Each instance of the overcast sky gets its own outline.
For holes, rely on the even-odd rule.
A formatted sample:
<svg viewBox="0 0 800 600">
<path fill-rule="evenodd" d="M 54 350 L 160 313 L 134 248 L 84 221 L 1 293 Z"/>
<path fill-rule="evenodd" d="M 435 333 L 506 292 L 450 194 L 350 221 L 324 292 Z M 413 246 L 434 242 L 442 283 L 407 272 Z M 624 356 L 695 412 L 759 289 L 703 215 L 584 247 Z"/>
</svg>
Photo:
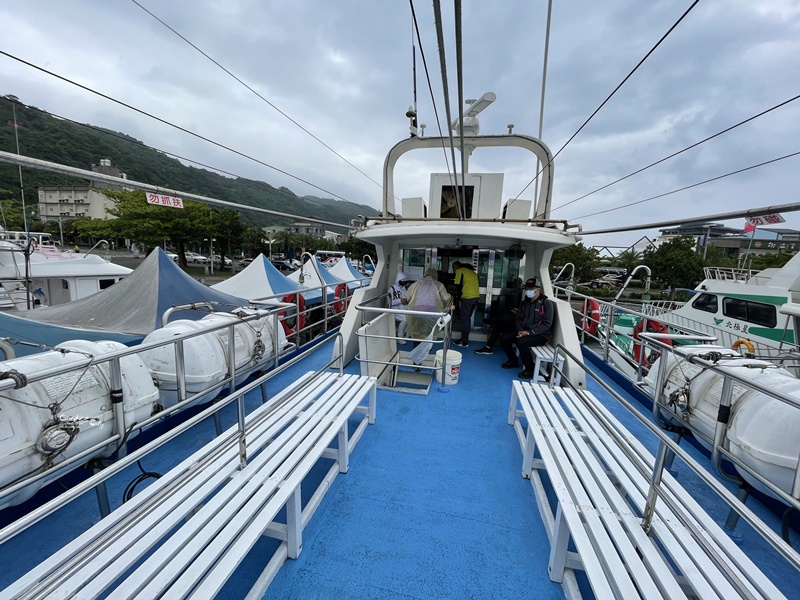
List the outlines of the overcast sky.
<svg viewBox="0 0 800 600">
<path fill-rule="evenodd" d="M 29 0 L 0 3 L 2 50 L 256 158 L 347 199 L 379 208 L 381 178 L 387 149 L 409 134 L 405 113 L 413 98 L 410 3 L 394 0 L 172 0 L 139 2 L 366 174 L 361 174 L 232 78 L 130 0 Z M 553 207 L 560 206 L 685 147 L 800 94 L 800 0 L 703 0 L 556 159 Z M 649 202 L 591 217 L 585 215 L 632 203 L 800 150 L 800 99 L 663 164 L 553 212 L 552 217 L 581 223 L 586 230 L 659 221 L 798 201 L 800 156 Z M 603 0 L 555 0 L 553 12 L 542 140 L 556 153 L 690 5 L 692 1 Z M 463 1 L 464 92 L 467 99 L 493 90 L 498 100 L 480 116 L 482 133 L 504 133 L 512 122 L 516 132 L 537 136 L 547 2 L 541 0 Z M 124 132 L 154 146 L 251 178 L 289 187 L 297 194 L 327 194 L 0 55 L 0 94 L 14 94 L 26 103 L 75 120 Z M 398 177 L 397 196 L 428 196 L 429 171 L 445 172 L 441 151 L 423 154 L 424 160 L 403 159 Z M 505 178 L 504 197 L 515 197 L 535 174 L 535 162 L 520 152 L 473 160 L 471 171 L 500 170 L 502 161 L 513 167 Z M 414 3 L 441 121 L 445 119 L 432 3 Z M 428 135 L 438 135 L 422 62 L 417 58 L 418 112 Z M 452 111 L 457 102 L 452 3 L 443 3 Z M 657 230 L 586 237 L 586 244 L 625 246 Z M 786 213 L 787 226 L 800 229 L 800 213 Z M 727 224 L 743 227 L 742 218 Z"/>
</svg>

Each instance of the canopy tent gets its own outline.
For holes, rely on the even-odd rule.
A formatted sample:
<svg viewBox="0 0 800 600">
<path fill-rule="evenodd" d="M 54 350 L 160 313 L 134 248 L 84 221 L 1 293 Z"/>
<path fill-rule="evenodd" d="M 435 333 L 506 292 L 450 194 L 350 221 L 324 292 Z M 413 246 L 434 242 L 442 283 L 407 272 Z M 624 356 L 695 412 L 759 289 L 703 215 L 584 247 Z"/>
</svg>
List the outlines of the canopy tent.
<svg viewBox="0 0 800 600">
<path fill-rule="evenodd" d="M 85 329 L 78 327 L 69 327 L 36 322 L 17 313 L 0 312 L 0 337 L 12 339 L 11 346 L 17 356 L 24 356 L 40 352 L 63 342 L 71 340 L 103 341 L 107 340 L 119 342 L 129 346 L 140 342 L 145 338 L 143 334 L 129 334 L 110 331 Z M 16 344 L 16 340 L 28 344 Z M 35 312 L 40 313 L 38 308 Z"/>
<path fill-rule="evenodd" d="M 316 265 L 316 270 L 309 260 L 297 270 L 288 276 L 289 279 L 298 283 L 305 288 L 319 288 L 324 285 L 329 286 L 325 288 L 329 303 L 333 300 L 336 287 L 343 284 L 343 281 L 335 276 L 324 267 L 317 257 L 312 257 Z M 320 289 L 316 289 L 302 294 L 305 300 L 306 304 L 314 304 L 321 303 L 322 294 Z M 304 280 L 300 281 L 301 275 Z M 322 281 L 319 280 L 321 275 Z"/>
<path fill-rule="evenodd" d="M 272 296 L 281 296 L 297 292 L 302 287 L 296 282 L 291 280 L 282 274 L 263 254 L 259 254 L 244 270 L 226 280 L 211 286 L 215 290 L 254 301 Z"/>
<path fill-rule="evenodd" d="M 214 310 L 229 311 L 248 304 L 247 300 L 212 289 L 200 283 L 180 269 L 161 249 L 157 248 L 125 279 L 105 290 L 84 298 L 65 304 L 22 312 L 18 316 L 41 323 L 88 331 L 97 331 L 136 335 L 143 337 L 161 326 L 162 316 L 171 306 L 205 302 L 215 303 Z M 187 310 L 178 312 L 179 318 L 197 320 L 205 316 L 207 312 Z"/>
<path fill-rule="evenodd" d="M 329 272 L 342 281 L 348 281 L 348 287 L 352 290 L 360 287 L 364 287 L 369 285 L 371 278 L 357 271 L 346 257 L 339 259 L 333 266 L 329 268 Z"/>
</svg>

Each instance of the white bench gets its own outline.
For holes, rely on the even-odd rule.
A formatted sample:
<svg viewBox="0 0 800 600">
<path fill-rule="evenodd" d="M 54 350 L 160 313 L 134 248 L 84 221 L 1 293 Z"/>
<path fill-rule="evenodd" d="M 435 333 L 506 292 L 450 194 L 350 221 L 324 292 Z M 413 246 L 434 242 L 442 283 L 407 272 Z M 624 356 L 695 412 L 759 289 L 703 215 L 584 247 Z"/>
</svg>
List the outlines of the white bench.
<svg viewBox="0 0 800 600">
<path fill-rule="evenodd" d="M 523 453 L 522 477 L 530 478 L 551 543 L 549 573 L 551 581 L 562 583 L 568 597 L 580 596 L 573 570 L 583 570 L 596 598 L 687 598 L 784 598 L 781 593 L 680 485 L 665 471 L 651 526 L 646 533 L 642 520 L 655 458 L 588 392 L 582 400 L 572 389 L 547 387 L 541 384 L 514 382 L 507 422 L 515 427 Z M 549 502 L 542 476 L 545 471 L 558 502 L 555 516 Z M 575 551 L 568 550 L 571 538 Z"/>
<path fill-rule="evenodd" d="M 550 376 L 554 378 L 554 385 L 560 385 L 561 375 L 559 370 L 563 369 L 564 361 L 564 355 L 559 355 L 558 364 L 554 366 L 555 350 L 551 345 L 547 344 L 542 346 L 534 346 L 530 348 L 534 361 L 533 378 L 532 382 L 547 382 L 547 378 L 542 372 L 542 368 L 549 364 L 550 368 Z"/>
<path fill-rule="evenodd" d="M 286 558 L 296 558 L 302 550 L 302 532 L 337 473 L 347 473 L 350 453 L 368 424 L 375 421 L 375 378 L 329 373 L 309 373 L 247 417 L 245 426 L 248 464 L 241 468 L 237 426 L 228 430 L 24 576 L 0 594 L 0 598 L 90 598 L 111 593 L 112 598 L 210 598 L 216 595 L 262 534 L 282 540 L 251 593 L 262 594 Z M 335 461 L 305 507 L 301 507 L 301 482 L 321 457 Z M 348 421 L 356 413 L 363 415 L 351 436 Z M 276 522 L 276 515 L 286 506 L 286 523 Z"/>
</svg>

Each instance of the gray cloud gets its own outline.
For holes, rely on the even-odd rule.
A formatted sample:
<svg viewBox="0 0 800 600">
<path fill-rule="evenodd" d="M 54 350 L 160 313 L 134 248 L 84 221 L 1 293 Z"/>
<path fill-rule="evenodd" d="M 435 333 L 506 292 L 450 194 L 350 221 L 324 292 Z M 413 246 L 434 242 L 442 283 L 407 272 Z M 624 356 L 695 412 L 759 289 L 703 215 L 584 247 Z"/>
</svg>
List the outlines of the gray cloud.
<svg viewBox="0 0 800 600">
<path fill-rule="evenodd" d="M 410 14 L 405 3 L 323 1 L 180 0 L 164 3 L 142 0 L 143 4 L 378 182 L 387 149 L 408 134 L 405 112 L 412 99 Z M 377 186 L 317 143 L 130 2 L 100 3 L 87 0 L 41 0 L 0 5 L 5 30 L 2 49 L 311 181 L 348 199 L 377 206 L 381 194 Z M 800 93 L 800 0 L 732 1 L 700 4 L 556 160 L 554 206 L 558 206 L 769 107 Z M 554 5 L 543 138 L 556 152 L 691 3 L 577 0 Z M 515 123 L 517 132 L 537 134 L 546 4 L 511 0 L 500 3 L 464 2 L 464 85 L 467 98 L 492 90 L 499 98 L 481 117 L 483 132 L 505 132 L 507 123 Z M 636 201 L 800 149 L 800 106 L 791 105 L 684 155 L 556 212 L 553 217 L 570 218 Z M 0 67 L 3 89 L 40 108 L 135 136 L 146 143 L 304 194 L 318 191 L 2 57 Z M 796 198 L 798 159 L 790 159 L 763 169 L 629 208 L 585 219 L 587 229 L 656 221 L 792 201 Z M 515 153 L 473 158 L 473 169 L 501 167 L 514 160 L 503 194 L 513 198 L 534 176 L 536 163 Z M 446 170 L 441 151 L 424 155 L 433 166 L 409 158 L 397 179 L 403 196 L 427 195 L 427 172 Z M 438 56 L 430 4 L 415 3 L 441 121 L 444 117 Z M 419 114 L 431 136 L 437 133 L 422 66 L 418 59 Z M 452 16 L 445 12 L 451 106 L 457 101 Z M 624 245 L 641 237 L 641 232 L 587 239 L 588 243 Z M 787 213 L 788 226 L 800 228 L 800 217 Z"/>
</svg>

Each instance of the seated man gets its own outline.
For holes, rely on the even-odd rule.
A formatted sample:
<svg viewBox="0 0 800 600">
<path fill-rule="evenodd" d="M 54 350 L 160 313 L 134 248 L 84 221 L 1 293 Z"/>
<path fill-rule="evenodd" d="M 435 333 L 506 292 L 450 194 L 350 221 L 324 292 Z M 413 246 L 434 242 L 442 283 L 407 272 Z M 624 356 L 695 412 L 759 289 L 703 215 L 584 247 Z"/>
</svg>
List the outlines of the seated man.
<svg viewBox="0 0 800 600">
<path fill-rule="evenodd" d="M 515 316 L 518 312 L 518 308 L 510 308 L 510 315 L 493 318 L 485 318 L 483 322 L 491 327 L 491 331 L 487 339 L 486 345 L 478 349 L 474 350 L 474 354 L 489 355 L 493 355 L 493 346 L 497 344 L 502 334 L 507 332 L 516 331 L 515 322 Z"/>
<path fill-rule="evenodd" d="M 518 368 L 519 364 L 514 351 L 515 344 L 525 367 L 517 376 L 524 379 L 533 379 L 534 361 L 530 351 L 531 347 L 545 345 L 549 340 L 554 320 L 554 305 L 547 297 L 543 295 L 536 279 L 531 277 L 524 284 L 525 297 L 515 317 L 515 330 L 503 333 L 500 337 L 500 343 L 507 356 L 508 362 L 501 364 L 503 368 Z"/>
</svg>

